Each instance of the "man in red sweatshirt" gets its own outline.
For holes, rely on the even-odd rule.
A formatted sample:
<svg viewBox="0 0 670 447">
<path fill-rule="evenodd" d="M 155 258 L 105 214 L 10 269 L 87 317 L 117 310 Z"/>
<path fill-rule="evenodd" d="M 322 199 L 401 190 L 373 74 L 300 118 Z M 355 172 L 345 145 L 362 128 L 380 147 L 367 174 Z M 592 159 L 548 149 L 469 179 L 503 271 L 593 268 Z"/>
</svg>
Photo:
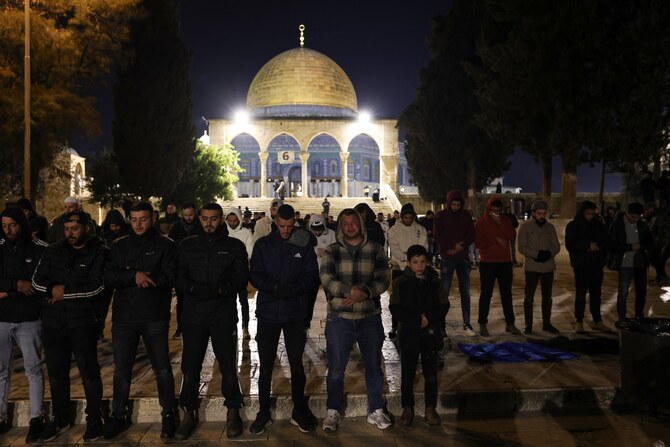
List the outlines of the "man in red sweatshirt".
<svg viewBox="0 0 670 447">
<path fill-rule="evenodd" d="M 487 328 L 489 310 L 495 281 L 497 280 L 506 324 L 506 331 L 516 335 L 522 334 L 515 325 L 515 319 L 512 301 L 512 292 L 513 270 L 510 243 L 516 239 L 516 232 L 507 216 L 502 215 L 502 201 L 494 196 L 488 200 L 486 210 L 481 219 L 477 221 L 475 229 L 475 244 L 481 255 L 480 271 L 481 291 L 479 305 L 479 315 L 478 322 L 480 326 L 480 335 L 489 337 L 489 332 Z"/>
<path fill-rule="evenodd" d="M 433 229 L 433 238 L 440 247 L 441 261 L 441 277 L 442 285 L 448 298 L 451 290 L 454 271 L 458 279 L 459 290 L 463 322 L 463 330 L 465 335 L 475 335 L 470 322 L 470 274 L 471 268 L 469 258 L 469 247 L 475 240 L 475 231 L 473 221 L 469 212 L 464 209 L 465 201 L 461 190 L 453 190 L 448 193 L 444 209 L 436 213 Z M 444 332 L 445 324 L 443 320 L 442 327 Z"/>
</svg>

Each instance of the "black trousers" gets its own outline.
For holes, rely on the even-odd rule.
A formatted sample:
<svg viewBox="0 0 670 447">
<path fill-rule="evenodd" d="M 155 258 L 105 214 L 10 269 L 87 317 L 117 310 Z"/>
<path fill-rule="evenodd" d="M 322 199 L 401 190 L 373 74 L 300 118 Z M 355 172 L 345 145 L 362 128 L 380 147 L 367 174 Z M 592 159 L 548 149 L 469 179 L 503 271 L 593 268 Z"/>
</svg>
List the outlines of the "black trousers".
<svg viewBox="0 0 670 447">
<path fill-rule="evenodd" d="M 415 403 L 413 387 L 416 374 L 416 368 L 420 356 L 421 359 L 422 371 L 424 378 L 425 405 L 435 407 L 437 403 L 437 394 L 438 390 L 437 375 L 437 352 L 426 348 L 422 343 L 417 343 L 415 337 L 404 342 L 401 334 L 400 340 L 401 376 L 401 404 L 403 408 L 408 407 L 413 407 Z"/>
<path fill-rule="evenodd" d="M 159 402 L 162 408 L 162 416 L 172 413 L 175 407 L 175 386 L 169 354 L 168 341 L 169 321 L 155 321 L 140 323 L 126 323 L 114 322 L 112 326 L 112 342 L 115 366 L 113 382 L 113 396 L 112 415 L 116 418 L 126 418 L 133 368 L 135 362 L 140 337 L 142 337 L 156 380 Z"/>
<path fill-rule="evenodd" d="M 246 285 L 237 292 L 237 293 L 241 308 L 242 318 L 242 327 L 247 329 L 249 322 L 250 318 L 249 309 L 249 303 L 248 298 L 247 285 Z"/>
<path fill-rule="evenodd" d="M 602 265 L 590 265 L 581 265 L 573 269 L 575 280 L 575 320 L 579 323 L 583 322 L 585 310 L 587 292 L 589 295 L 589 307 L 593 322 L 597 322 L 602 321 L 601 310 L 601 292 L 604 274 Z"/>
<path fill-rule="evenodd" d="M 550 324 L 551 320 L 552 307 L 553 303 L 552 296 L 552 292 L 554 275 L 553 271 L 544 273 L 525 271 L 525 283 L 524 314 L 526 326 L 532 326 L 533 322 L 533 311 L 534 297 L 538 282 L 541 284 L 541 296 L 542 318 L 543 324 Z"/>
<path fill-rule="evenodd" d="M 505 319 L 507 324 L 514 324 L 515 320 L 512 297 L 513 266 L 511 262 L 502 262 L 498 263 L 486 262 L 480 262 L 479 268 L 480 272 L 481 291 L 479 302 L 479 309 L 478 324 L 487 324 L 494 284 L 497 280 Z"/>
<path fill-rule="evenodd" d="M 273 367 L 277 355 L 280 333 L 283 332 L 286 353 L 289 361 L 291 376 L 291 390 L 294 409 L 304 410 L 306 406 L 305 396 L 304 392 L 306 381 L 302 360 L 306 339 L 304 321 L 279 324 L 270 323 L 259 320 L 256 339 L 258 347 L 260 370 L 258 382 L 260 411 L 269 413 L 271 401 L 270 397 Z"/>
<path fill-rule="evenodd" d="M 176 300 L 176 312 L 177 330 L 182 330 L 182 318 L 184 303 L 184 297 L 183 293 L 179 290 L 175 288 Z"/>
<path fill-rule="evenodd" d="M 320 285 L 320 281 L 316 287 L 308 296 L 309 301 L 308 302 L 308 311 L 305 323 L 305 328 L 311 328 L 311 323 L 313 316 L 314 309 Z"/>
<path fill-rule="evenodd" d="M 404 270 L 391 270 L 391 284 L 396 279 L 402 275 L 403 271 Z M 396 331 L 398 327 L 398 321 L 395 316 L 392 315 L 392 331 Z"/>
<path fill-rule="evenodd" d="M 78 370 L 81 377 L 86 399 L 86 409 L 87 421 L 95 421 L 101 418 L 101 405 L 103 390 L 99 366 L 97 358 L 98 323 L 74 328 L 54 328 L 46 326 L 42 328 L 43 345 L 48 372 L 53 411 L 53 416 L 59 421 L 70 421 L 71 417 L 69 412 L 70 396 L 70 372 L 72 355 L 74 355 Z"/>
<path fill-rule="evenodd" d="M 184 322 L 182 328 L 182 340 L 183 344 L 182 361 L 182 372 L 183 376 L 180 397 L 180 403 L 188 411 L 198 410 L 198 400 L 200 385 L 200 374 L 210 338 L 213 350 L 219 365 L 222 376 L 222 394 L 225 398 L 224 405 L 228 408 L 242 408 L 243 399 L 238 377 L 236 319 L 231 321 L 225 320 L 218 320 L 206 322 L 199 324 Z"/>
</svg>

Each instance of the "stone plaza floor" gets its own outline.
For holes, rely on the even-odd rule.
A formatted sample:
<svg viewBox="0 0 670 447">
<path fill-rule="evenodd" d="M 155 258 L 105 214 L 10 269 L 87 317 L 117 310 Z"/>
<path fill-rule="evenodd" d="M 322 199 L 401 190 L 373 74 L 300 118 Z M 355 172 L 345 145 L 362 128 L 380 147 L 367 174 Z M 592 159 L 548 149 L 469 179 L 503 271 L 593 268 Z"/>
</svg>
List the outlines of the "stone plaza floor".
<svg viewBox="0 0 670 447">
<path fill-rule="evenodd" d="M 487 445 L 652 445 L 651 441 L 661 439 L 670 444 L 667 420 L 660 422 L 641 413 L 626 415 L 612 413 L 609 409 L 617 396 L 619 383 L 618 334 L 591 331 L 587 303 L 586 334 L 574 334 L 574 291 L 572 271 L 565 256 L 560 256 L 554 284 L 552 322 L 561 332 L 558 336 L 541 332 L 540 296 L 537 289 L 535 309 L 535 334 L 516 336 L 504 332 L 504 321 L 498 293 L 494 293 L 489 319 L 490 337 L 466 336 L 462 330 L 460 300 L 455 280 L 448 317 L 448 336 L 443 354 L 444 363 L 439 370 L 439 395 L 438 412 L 443 415 L 443 426 L 430 428 L 423 423 L 423 380 L 419 372 L 415 384 L 417 398 L 415 427 L 408 431 L 396 427 L 383 433 L 365 422 L 366 406 L 364 371 L 360 355 L 354 347 L 346 375 L 347 408 L 342 430 L 333 436 L 325 436 L 319 428 L 316 434 L 302 435 L 287 422 L 291 412 L 289 366 L 281 339 L 273 374 L 273 394 L 275 398 L 275 424 L 260 440 L 246 432 L 258 409 L 257 395 L 258 359 L 253 315 L 250 326 L 251 340 L 239 339 L 238 365 L 240 381 L 246 405 L 242 412 L 246 430 L 243 439 L 261 445 L 331 445 Z M 124 436 L 123 445 L 160 443 L 156 422 L 160 421 L 155 382 L 144 347 L 139 347 L 131 391 L 133 428 Z M 564 348 L 579 355 L 575 360 L 514 363 L 472 361 L 457 348 L 458 343 L 491 343 L 505 341 L 534 341 Z M 321 290 L 303 358 L 307 379 L 306 394 L 310 396 L 310 406 L 318 418 L 325 416 L 326 381 L 325 296 Z M 205 359 L 201 379 L 201 420 L 203 424 L 192 444 L 218 445 L 219 440 L 225 441 L 225 418 L 218 365 L 210 348 Z M 400 365 L 398 352 L 393 342 L 386 338 L 383 349 L 383 367 L 385 374 L 385 391 L 390 411 L 400 416 Z M 14 426 L 26 426 L 28 386 L 19 360 L 12 376 L 10 395 L 14 408 Z M 98 349 L 106 402 L 111 401 L 113 369 L 110 322 Z M 670 288 L 650 284 L 645 315 L 670 318 Z M 614 329 L 617 273 L 605 270 L 602 311 L 605 323 Z M 523 268 L 515 268 L 513 293 L 517 327 L 523 328 Z M 77 369 L 72 363 L 72 399 L 77 402 L 77 421 L 81 424 L 83 391 Z M 169 341 L 177 392 L 181 381 L 181 340 Z M 473 268 L 471 278 L 472 320 L 476 331 L 480 274 Z M 4 436 L 0 445 L 22 443 L 26 428 L 18 428 Z M 69 434 L 59 438 L 61 443 L 80 443 L 83 426 L 78 426 Z M 390 330 L 390 315 L 387 308 L 388 298 L 386 293 L 383 297 L 383 319 L 386 331 Z M 632 314 L 634 292 L 629 295 L 629 314 Z M 255 297 L 250 293 L 251 315 L 255 308 Z M 582 418 L 572 414 L 588 411 Z M 656 275 L 650 270 L 650 281 Z M 45 397 L 49 399 L 48 383 Z"/>
</svg>

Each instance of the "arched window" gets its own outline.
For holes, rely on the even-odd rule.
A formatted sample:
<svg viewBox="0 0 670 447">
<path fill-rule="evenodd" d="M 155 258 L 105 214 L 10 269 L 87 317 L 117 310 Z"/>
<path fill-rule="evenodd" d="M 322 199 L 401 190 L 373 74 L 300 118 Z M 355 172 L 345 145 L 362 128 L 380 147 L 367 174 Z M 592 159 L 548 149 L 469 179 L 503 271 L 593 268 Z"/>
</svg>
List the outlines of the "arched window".
<svg viewBox="0 0 670 447">
<path fill-rule="evenodd" d="M 370 172 L 371 164 L 369 159 L 364 159 L 363 162 L 363 170 L 362 179 L 365 180 L 371 180 L 370 176 Z"/>
<path fill-rule="evenodd" d="M 333 159 L 331 159 L 329 163 L 329 175 L 332 176 L 336 176 L 340 175 L 339 170 L 339 164 L 337 160 Z"/>
</svg>

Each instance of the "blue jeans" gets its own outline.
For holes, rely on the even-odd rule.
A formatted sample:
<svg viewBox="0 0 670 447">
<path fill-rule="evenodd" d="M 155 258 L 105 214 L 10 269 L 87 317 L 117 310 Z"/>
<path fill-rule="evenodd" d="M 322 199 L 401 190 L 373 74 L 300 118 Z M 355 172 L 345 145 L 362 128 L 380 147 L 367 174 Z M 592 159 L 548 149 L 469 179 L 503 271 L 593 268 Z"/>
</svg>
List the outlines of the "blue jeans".
<svg viewBox="0 0 670 447">
<path fill-rule="evenodd" d="M 41 322 L 38 320 L 29 322 L 15 323 L 0 322 L 0 421 L 5 420 L 7 416 L 7 407 L 10 385 L 10 378 L 12 370 L 12 350 L 14 341 L 22 352 L 25 374 L 29 382 L 30 419 L 39 417 L 43 414 L 44 380 L 41 364 Z"/>
<path fill-rule="evenodd" d="M 442 286 L 445 290 L 448 298 L 451 290 L 454 271 L 455 271 L 458 279 L 459 290 L 461 301 L 461 307 L 463 320 L 463 324 L 470 325 L 470 278 L 471 264 L 468 259 L 462 260 L 454 260 L 446 259 L 441 261 L 441 268 Z"/>
<path fill-rule="evenodd" d="M 327 344 L 328 367 L 327 380 L 327 408 L 342 412 L 344 387 L 344 376 L 354 342 L 358 343 L 365 367 L 365 377 L 368 401 L 368 412 L 371 413 L 378 409 L 383 409 L 385 404 L 383 396 L 383 375 L 381 367 L 382 355 L 382 347 L 385 336 L 380 314 L 355 320 L 328 315 L 326 324 L 325 333 Z"/>
<path fill-rule="evenodd" d="M 630 284 L 634 280 L 635 290 L 635 317 L 643 317 L 646 300 L 647 286 L 647 268 L 621 267 L 619 271 L 618 282 L 617 306 L 618 320 L 626 319 L 627 298 Z"/>
<path fill-rule="evenodd" d="M 142 337 L 157 384 L 159 402 L 162 408 L 162 415 L 171 414 L 175 406 L 174 378 L 169 355 L 168 340 L 169 321 L 155 321 L 140 323 L 129 323 L 113 322 L 112 331 L 112 342 L 115 367 L 113 381 L 113 398 L 112 415 L 116 418 L 122 418 L 126 416 L 133 370 L 140 336 Z"/>
</svg>

